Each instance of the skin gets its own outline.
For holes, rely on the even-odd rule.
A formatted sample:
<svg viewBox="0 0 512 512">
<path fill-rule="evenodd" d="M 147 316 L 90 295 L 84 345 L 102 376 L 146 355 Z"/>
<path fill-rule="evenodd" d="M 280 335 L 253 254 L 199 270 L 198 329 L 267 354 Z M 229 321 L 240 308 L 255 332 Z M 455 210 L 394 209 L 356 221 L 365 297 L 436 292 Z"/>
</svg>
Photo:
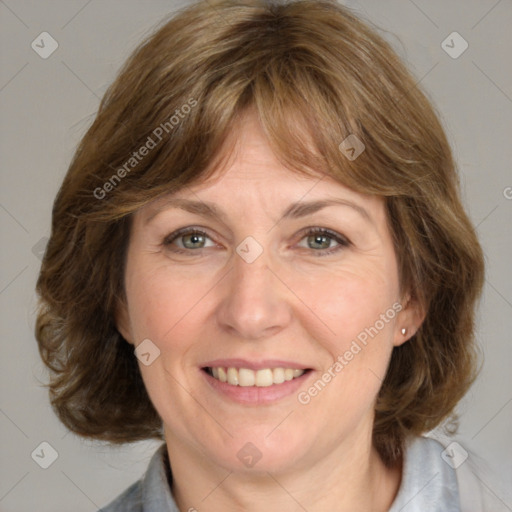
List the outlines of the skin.
<svg viewBox="0 0 512 512">
<path fill-rule="evenodd" d="M 175 193 L 173 197 L 213 203 L 225 214 L 223 220 L 170 207 L 167 197 L 146 206 L 135 214 L 126 263 L 126 303 L 120 310 L 117 327 L 128 342 L 136 345 L 149 338 L 161 353 L 149 366 L 138 363 L 148 392 L 163 421 L 168 452 L 173 473 L 173 493 L 181 511 L 206 509 L 211 512 L 230 510 L 259 511 L 388 511 L 400 485 L 401 466 L 391 470 L 385 467 L 371 443 L 375 401 L 393 349 L 412 336 L 423 320 L 419 307 L 400 292 L 397 261 L 386 219 L 383 199 L 355 192 L 326 176 L 304 177 L 287 169 L 274 157 L 255 114 L 248 114 L 237 132 L 235 151 L 212 178 Z M 271 405 L 239 405 L 212 390 L 199 368 L 206 361 L 219 358 L 280 359 L 296 361 L 313 370 L 300 391 L 306 390 L 346 352 L 361 331 L 372 325 L 396 302 L 404 306 L 306 406 L 297 401 L 297 392 Z M 365 209 L 368 219 L 352 206 L 334 205 L 298 219 L 279 219 L 290 203 L 339 198 Z M 236 253 L 237 246 L 250 235 L 263 247 L 263 253 L 250 265 Z M 320 245 L 305 232 L 308 227 L 328 228 L 350 242 L 344 246 L 328 236 Z M 251 468 L 245 466 L 236 454 L 249 441 L 261 452 L 261 459 Z M 208 236 L 192 243 L 186 235 L 169 242 L 169 235 L 182 227 L 201 227 Z"/>
</svg>

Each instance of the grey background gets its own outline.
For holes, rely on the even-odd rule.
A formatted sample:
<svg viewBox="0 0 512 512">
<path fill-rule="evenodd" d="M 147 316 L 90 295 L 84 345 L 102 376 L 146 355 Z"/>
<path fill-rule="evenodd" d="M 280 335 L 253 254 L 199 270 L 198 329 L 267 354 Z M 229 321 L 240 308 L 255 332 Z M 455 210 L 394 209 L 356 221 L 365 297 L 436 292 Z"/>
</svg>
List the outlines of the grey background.
<svg viewBox="0 0 512 512">
<path fill-rule="evenodd" d="M 1 160 L 0 228 L 2 237 L 0 275 L 1 326 L 0 390 L 0 511 L 94 511 L 108 502 L 142 474 L 157 444 L 151 441 L 118 448 L 80 439 L 66 432 L 50 409 L 44 383 L 46 378 L 33 336 L 35 299 L 34 287 L 40 263 L 40 251 L 49 233 L 52 202 L 77 144 L 92 121 L 100 99 L 118 69 L 145 34 L 165 16 L 187 2 L 121 0 L 5 0 L 0 2 L 1 69 L 0 74 Z M 487 279 L 478 319 L 478 339 L 486 356 L 482 374 L 459 408 L 461 415 L 460 445 L 484 458 L 497 475 L 484 481 L 487 491 L 512 510 L 512 500 L 503 482 L 512 482 L 512 388 L 511 384 L 512 272 L 510 268 L 512 196 L 511 144 L 512 94 L 511 50 L 512 2 L 508 0 L 435 1 L 417 0 L 344 2 L 388 32 L 388 38 L 413 71 L 441 113 L 460 167 L 464 201 L 476 226 L 486 254 Z M 48 59 L 42 59 L 30 46 L 42 31 L 48 31 L 60 46 Z M 441 42 L 455 30 L 469 43 L 469 48 L 455 60 L 441 48 Z M 48 469 L 42 469 L 30 455 L 45 440 L 58 452 L 58 457 Z"/>
</svg>

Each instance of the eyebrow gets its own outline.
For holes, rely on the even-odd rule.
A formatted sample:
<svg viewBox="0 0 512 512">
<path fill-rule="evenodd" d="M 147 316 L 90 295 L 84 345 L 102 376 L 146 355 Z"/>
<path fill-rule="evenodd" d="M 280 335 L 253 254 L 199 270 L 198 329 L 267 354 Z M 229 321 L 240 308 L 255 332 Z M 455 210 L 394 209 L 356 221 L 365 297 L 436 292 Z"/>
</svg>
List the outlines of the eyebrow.
<svg viewBox="0 0 512 512">
<path fill-rule="evenodd" d="M 365 208 L 351 201 L 339 198 L 340 199 L 329 199 L 306 202 L 297 202 L 289 206 L 283 214 L 280 220 L 290 218 L 295 219 L 307 216 L 317 212 L 326 207 L 339 205 L 350 207 L 360 214 L 365 220 L 372 222 L 371 217 Z"/>
<path fill-rule="evenodd" d="M 315 213 L 329 206 L 346 206 L 351 208 L 357 212 L 367 221 L 373 223 L 372 219 L 367 210 L 361 206 L 351 201 L 339 198 L 304 202 L 300 201 L 292 204 L 284 211 L 278 222 L 287 219 L 298 219 Z M 218 208 L 215 204 L 204 201 L 196 201 L 178 198 L 171 198 L 165 204 L 150 215 L 145 222 L 147 224 L 162 211 L 173 208 L 181 209 L 190 213 L 206 217 L 215 218 L 220 221 L 225 223 L 227 219 L 227 215 Z"/>
</svg>

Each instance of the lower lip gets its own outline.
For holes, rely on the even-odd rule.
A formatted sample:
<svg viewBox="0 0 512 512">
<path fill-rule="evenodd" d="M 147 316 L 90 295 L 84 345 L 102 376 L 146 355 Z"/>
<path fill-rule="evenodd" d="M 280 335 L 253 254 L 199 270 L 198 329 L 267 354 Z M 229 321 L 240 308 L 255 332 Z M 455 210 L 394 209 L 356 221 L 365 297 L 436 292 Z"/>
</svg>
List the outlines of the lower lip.
<svg viewBox="0 0 512 512">
<path fill-rule="evenodd" d="M 213 390 L 230 399 L 241 404 L 262 405 L 270 404 L 276 402 L 297 392 L 300 387 L 304 385 L 305 381 L 309 378 L 313 371 L 309 370 L 299 377 L 293 379 L 282 383 L 264 387 L 231 385 L 226 382 L 222 382 L 208 374 L 207 372 L 201 369 L 201 372 Z"/>
</svg>

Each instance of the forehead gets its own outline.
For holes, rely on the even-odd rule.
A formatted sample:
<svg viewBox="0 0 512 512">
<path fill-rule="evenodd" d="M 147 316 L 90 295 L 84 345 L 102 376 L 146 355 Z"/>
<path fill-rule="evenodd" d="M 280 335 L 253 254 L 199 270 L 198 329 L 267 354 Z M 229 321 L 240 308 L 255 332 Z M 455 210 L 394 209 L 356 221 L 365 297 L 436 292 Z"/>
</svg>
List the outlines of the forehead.
<svg viewBox="0 0 512 512">
<path fill-rule="evenodd" d="M 260 121 L 254 113 L 248 112 L 231 132 L 220 152 L 219 163 L 206 180 L 198 180 L 179 190 L 155 201 L 145 208 L 149 215 L 165 207 L 174 199 L 190 199 L 196 201 L 206 200 L 223 206 L 240 207 L 245 211 L 253 206 L 269 211 L 282 210 L 292 203 L 298 202 L 341 198 L 356 203 L 364 203 L 366 207 L 376 211 L 382 208 L 383 199 L 377 196 L 365 194 L 352 190 L 321 170 L 310 170 L 308 175 L 288 167 L 282 163 L 272 150 Z"/>
</svg>

